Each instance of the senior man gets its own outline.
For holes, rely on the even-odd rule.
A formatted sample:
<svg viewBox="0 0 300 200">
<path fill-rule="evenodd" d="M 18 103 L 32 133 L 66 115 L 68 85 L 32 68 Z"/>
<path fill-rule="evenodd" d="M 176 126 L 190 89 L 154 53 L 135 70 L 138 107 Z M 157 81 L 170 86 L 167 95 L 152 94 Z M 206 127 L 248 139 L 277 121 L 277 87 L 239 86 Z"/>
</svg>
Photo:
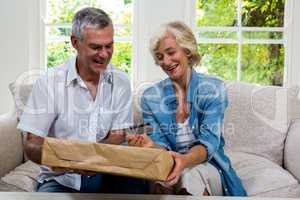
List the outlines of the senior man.
<svg viewBox="0 0 300 200">
<path fill-rule="evenodd" d="M 78 11 L 73 18 L 71 40 L 72 46 L 77 50 L 77 55 L 58 67 L 48 70 L 46 74 L 36 81 L 34 85 L 26 107 L 18 125 L 19 129 L 26 133 L 25 152 L 30 159 L 37 163 L 41 163 L 41 151 L 44 137 L 50 137 L 117 144 L 123 143 L 125 139 L 125 133 L 121 130 L 132 125 L 132 97 L 130 83 L 128 78 L 125 73 L 118 69 L 110 63 L 113 52 L 114 42 L 113 38 L 114 34 L 114 30 L 112 20 L 103 10 L 89 7 Z M 106 175 L 99 173 L 93 175 L 89 175 L 67 171 L 61 172 L 57 172 L 43 165 L 39 179 L 38 191 L 43 192 L 91 192 L 96 193 L 100 192 L 113 193 L 142 193 L 146 192 L 146 185 L 144 181 L 131 178 L 120 177 L 111 175 Z"/>
</svg>

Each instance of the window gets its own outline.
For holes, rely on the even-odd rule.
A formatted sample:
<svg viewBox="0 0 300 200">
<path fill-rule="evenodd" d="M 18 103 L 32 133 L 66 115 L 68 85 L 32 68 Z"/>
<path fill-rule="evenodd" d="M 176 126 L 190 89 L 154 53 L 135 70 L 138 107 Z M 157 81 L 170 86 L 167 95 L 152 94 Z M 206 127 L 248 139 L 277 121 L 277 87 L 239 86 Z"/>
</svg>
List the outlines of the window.
<svg viewBox="0 0 300 200">
<path fill-rule="evenodd" d="M 132 0 L 47 0 L 47 11 L 45 27 L 46 31 L 47 61 L 47 67 L 53 67 L 66 61 L 71 56 L 75 54 L 75 50 L 71 46 L 70 42 L 71 22 L 74 15 L 77 11 L 85 7 L 91 6 L 101 8 L 107 12 L 111 17 L 113 21 L 115 29 L 115 51 L 111 62 L 130 74 L 131 72 L 131 51 L 132 45 L 131 41 L 132 5 Z"/>
<path fill-rule="evenodd" d="M 263 1 L 259 0 L 196 0 L 196 15 L 197 33 L 199 45 L 199 50 L 202 56 L 202 60 L 201 64 L 198 68 L 199 71 L 210 74 L 216 75 L 224 79 L 242 81 L 264 85 L 283 85 L 284 73 L 286 62 L 286 46 L 287 42 L 285 34 L 284 12 L 285 8 L 285 0 L 267 0 Z"/>
</svg>

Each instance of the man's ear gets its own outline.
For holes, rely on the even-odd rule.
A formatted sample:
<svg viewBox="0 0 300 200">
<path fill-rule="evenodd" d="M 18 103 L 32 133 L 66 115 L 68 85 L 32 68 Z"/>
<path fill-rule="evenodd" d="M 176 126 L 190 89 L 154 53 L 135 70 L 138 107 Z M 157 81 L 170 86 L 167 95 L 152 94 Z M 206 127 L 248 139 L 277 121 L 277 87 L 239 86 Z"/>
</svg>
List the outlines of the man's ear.
<svg viewBox="0 0 300 200">
<path fill-rule="evenodd" d="M 73 47 L 77 50 L 78 50 L 79 46 L 78 47 L 79 43 L 78 45 L 79 41 L 79 40 L 76 36 L 72 35 L 71 36 L 71 42 Z"/>
</svg>

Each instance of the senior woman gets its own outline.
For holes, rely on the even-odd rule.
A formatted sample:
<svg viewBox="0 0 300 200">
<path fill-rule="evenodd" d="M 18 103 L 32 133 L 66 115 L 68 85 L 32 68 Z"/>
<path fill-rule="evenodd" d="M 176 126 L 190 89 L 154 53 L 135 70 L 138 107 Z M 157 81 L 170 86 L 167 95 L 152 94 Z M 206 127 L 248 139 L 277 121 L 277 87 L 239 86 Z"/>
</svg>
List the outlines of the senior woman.
<svg viewBox="0 0 300 200">
<path fill-rule="evenodd" d="M 224 111 L 228 103 L 226 91 L 224 84 L 221 80 L 210 76 L 198 73 L 192 68 L 200 62 L 200 56 L 198 52 L 196 40 L 190 28 L 181 22 L 172 22 L 163 25 L 150 41 L 150 49 L 155 61 L 169 77 L 145 90 L 141 99 L 141 108 L 143 116 L 145 122 L 151 124 L 153 131 L 149 137 L 145 135 L 129 135 L 127 138 L 129 145 L 136 146 L 156 148 L 162 148 L 169 150 L 174 159 L 175 164 L 165 183 L 161 185 L 169 189 L 167 191 L 176 194 L 241 196 L 245 196 L 246 193 L 240 180 L 231 166 L 230 160 L 224 153 L 224 140 L 221 131 L 224 115 Z"/>
</svg>

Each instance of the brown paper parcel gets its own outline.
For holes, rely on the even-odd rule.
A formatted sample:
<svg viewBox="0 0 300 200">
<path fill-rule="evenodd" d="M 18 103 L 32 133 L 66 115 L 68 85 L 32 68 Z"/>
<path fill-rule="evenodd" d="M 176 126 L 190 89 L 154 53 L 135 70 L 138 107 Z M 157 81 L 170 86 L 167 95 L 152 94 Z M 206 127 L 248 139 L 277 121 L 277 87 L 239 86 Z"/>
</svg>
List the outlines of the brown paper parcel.
<svg viewBox="0 0 300 200">
<path fill-rule="evenodd" d="M 86 170 L 90 171 L 108 173 L 117 175 L 134 177 L 152 180 L 165 181 L 171 170 L 174 162 L 172 157 L 166 150 L 151 148 L 132 147 L 117 145 L 103 144 L 92 142 L 69 140 L 50 138 L 45 138 L 42 153 L 42 164 L 53 167 L 60 167 L 81 170 Z"/>
</svg>

